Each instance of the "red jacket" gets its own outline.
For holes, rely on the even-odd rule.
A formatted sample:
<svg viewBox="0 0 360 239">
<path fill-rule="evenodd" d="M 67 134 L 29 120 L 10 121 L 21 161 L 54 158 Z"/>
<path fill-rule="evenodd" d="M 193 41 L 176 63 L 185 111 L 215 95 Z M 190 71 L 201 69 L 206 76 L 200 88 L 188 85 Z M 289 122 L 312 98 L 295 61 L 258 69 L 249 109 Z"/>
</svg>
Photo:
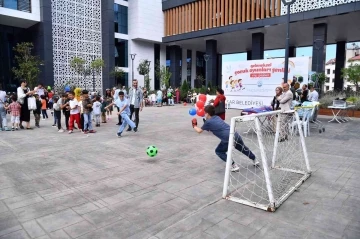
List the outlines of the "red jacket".
<svg viewBox="0 0 360 239">
<path fill-rule="evenodd" d="M 220 95 L 217 95 L 214 101 L 214 104 L 213 104 L 215 108 L 219 103 L 220 101 L 224 101 L 225 102 L 226 101 L 226 97 L 224 95 L 218 94 Z"/>
</svg>

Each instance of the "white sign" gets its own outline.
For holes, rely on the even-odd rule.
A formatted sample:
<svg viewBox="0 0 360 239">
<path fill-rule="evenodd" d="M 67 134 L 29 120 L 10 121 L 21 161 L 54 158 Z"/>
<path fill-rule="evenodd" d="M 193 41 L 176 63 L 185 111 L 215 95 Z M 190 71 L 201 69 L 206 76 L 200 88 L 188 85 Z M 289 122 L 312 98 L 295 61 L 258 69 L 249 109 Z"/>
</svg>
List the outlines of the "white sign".
<svg viewBox="0 0 360 239">
<path fill-rule="evenodd" d="M 222 89 L 223 87 L 227 100 L 233 101 L 233 105 L 230 101 L 230 108 L 238 108 L 240 109 L 254 107 L 259 107 L 265 105 L 269 105 L 275 93 L 275 88 L 281 85 L 284 81 L 284 58 L 278 58 L 276 59 L 231 62 L 224 62 L 222 68 Z M 299 77 L 303 78 L 303 83 L 308 84 L 309 66 L 310 61 L 309 57 L 298 57 L 296 58 L 289 58 L 288 83 L 290 84 L 294 81 L 298 81 Z"/>
</svg>

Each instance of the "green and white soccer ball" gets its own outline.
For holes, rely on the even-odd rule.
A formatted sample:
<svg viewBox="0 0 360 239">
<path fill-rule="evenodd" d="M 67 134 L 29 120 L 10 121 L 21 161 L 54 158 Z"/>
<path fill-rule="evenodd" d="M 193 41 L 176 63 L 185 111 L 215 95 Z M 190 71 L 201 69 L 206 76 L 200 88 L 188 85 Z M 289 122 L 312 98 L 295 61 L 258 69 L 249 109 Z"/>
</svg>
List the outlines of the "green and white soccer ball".
<svg viewBox="0 0 360 239">
<path fill-rule="evenodd" d="M 147 148 L 146 152 L 149 157 L 155 157 L 157 155 L 158 151 L 157 147 L 152 145 L 148 147 Z"/>
</svg>

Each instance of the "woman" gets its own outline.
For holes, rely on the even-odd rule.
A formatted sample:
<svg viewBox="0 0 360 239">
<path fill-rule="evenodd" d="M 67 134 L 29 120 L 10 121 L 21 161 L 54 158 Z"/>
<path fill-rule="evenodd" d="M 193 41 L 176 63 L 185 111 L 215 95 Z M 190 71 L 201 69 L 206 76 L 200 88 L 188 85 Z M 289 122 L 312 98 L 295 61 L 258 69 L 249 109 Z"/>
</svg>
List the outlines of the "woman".
<svg viewBox="0 0 360 239">
<path fill-rule="evenodd" d="M 30 126 L 30 111 L 28 108 L 28 98 L 33 94 L 36 92 L 30 90 L 27 86 L 27 82 L 25 80 L 21 80 L 20 83 L 20 87 L 17 88 L 17 90 L 18 102 L 19 102 L 21 106 L 20 123 L 20 128 L 23 129 L 24 129 L 22 122 L 26 122 L 26 129 L 32 129 Z"/>
<path fill-rule="evenodd" d="M 219 87 L 216 91 L 216 96 L 215 100 L 211 100 L 213 101 L 213 106 L 215 107 L 215 111 L 216 115 L 217 115 L 223 120 L 225 120 L 225 105 L 226 97 L 224 95 L 224 91 L 220 88 Z"/>
<path fill-rule="evenodd" d="M 179 104 L 180 100 L 180 93 L 179 88 L 176 88 L 175 90 L 176 102 L 174 103 Z"/>
<path fill-rule="evenodd" d="M 143 102 L 144 106 L 149 105 L 148 94 L 147 90 L 144 86 L 143 91 Z"/>
<path fill-rule="evenodd" d="M 276 93 L 276 94 L 273 99 L 271 103 L 271 104 L 273 111 L 281 109 L 280 108 L 280 103 L 278 99 L 276 98 L 282 94 L 283 90 L 281 87 L 276 87 L 275 91 Z"/>
</svg>

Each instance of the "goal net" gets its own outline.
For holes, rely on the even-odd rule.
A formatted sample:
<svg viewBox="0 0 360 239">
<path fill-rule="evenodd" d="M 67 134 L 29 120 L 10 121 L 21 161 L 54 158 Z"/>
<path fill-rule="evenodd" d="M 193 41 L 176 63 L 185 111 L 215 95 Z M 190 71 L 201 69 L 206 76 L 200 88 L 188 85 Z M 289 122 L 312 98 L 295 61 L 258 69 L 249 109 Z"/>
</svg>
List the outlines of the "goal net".
<svg viewBox="0 0 360 239">
<path fill-rule="evenodd" d="M 235 117 L 231 119 L 231 125 L 223 193 L 223 198 L 269 211 L 275 211 L 311 174 L 302 127 L 303 121 L 301 120 L 297 111 L 291 111 L 284 113 L 277 111 L 273 111 L 245 116 Z M 233 161 L 239 168 L 239 171 L 231 172 L 231 165 Z M 256 159 L 259 163 L 259 166 L 254 166 L 251 153 L 255 155 Z M 250 150 L 243 150 L 246 146 Z"/>
</svg>

